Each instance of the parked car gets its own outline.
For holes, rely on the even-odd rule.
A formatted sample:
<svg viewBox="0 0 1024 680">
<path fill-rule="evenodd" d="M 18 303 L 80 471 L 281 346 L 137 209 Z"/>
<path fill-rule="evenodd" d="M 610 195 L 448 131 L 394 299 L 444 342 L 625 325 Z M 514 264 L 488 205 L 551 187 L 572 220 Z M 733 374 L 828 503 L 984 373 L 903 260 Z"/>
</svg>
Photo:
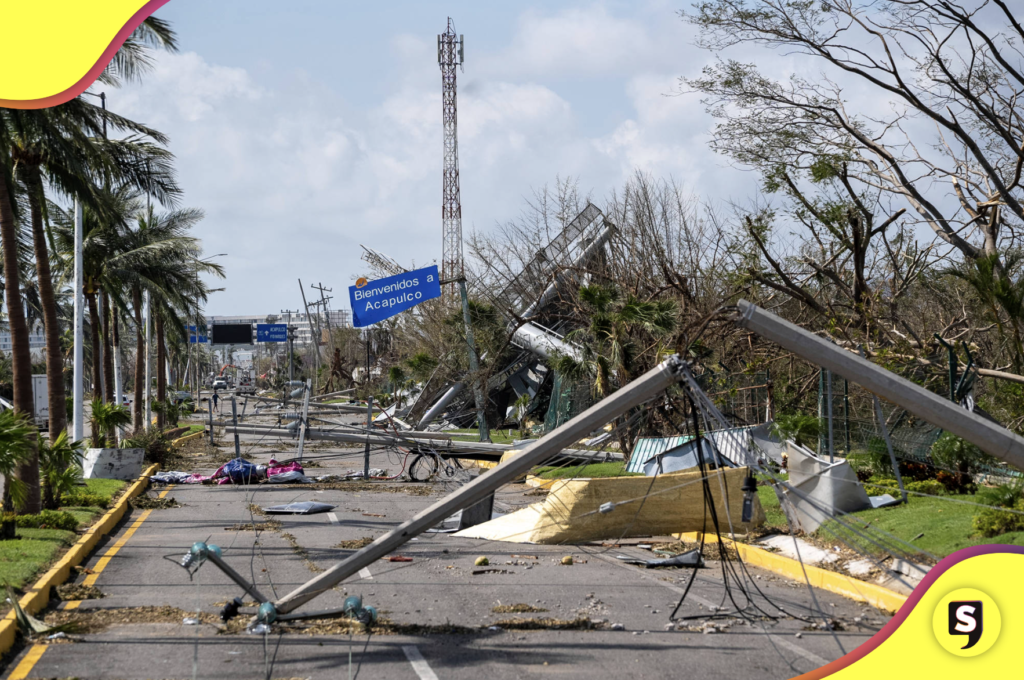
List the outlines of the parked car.
<svg viewBox="0 0 1024 680">
<path fill-rule="evenodd" d="M 228 386 L 226 380 L 222 378 L 218 378 L 213 381 L 212 387 L 216 390 L 221 389 L 227 389 Z"/>
</svg>

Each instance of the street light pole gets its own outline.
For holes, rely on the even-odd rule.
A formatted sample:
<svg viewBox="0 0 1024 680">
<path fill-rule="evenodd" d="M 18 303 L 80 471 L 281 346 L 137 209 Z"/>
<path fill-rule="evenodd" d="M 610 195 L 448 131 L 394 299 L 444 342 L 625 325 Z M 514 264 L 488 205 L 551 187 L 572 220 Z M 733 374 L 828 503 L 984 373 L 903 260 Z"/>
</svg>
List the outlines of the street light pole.
<svg viewBox="0 0 1024 680">
<path fill-rule="evenodd" d="M 74 253 L 74 336 L 73 359 L 73 424 L 72 435 L 73 441 L 81 441 L 84 437 L 83 349 L 84 339 L 83 274 L 83 210 L 80 200 L 75 200 Z"/>
<path fill-rule="evenodd" d="M 145 349 L 146 353 L 145 360 L 145 430 L 149 431 L 151 423 L 151 322 L 152 305 L 149 291 L 147 290 L 144 295 L 145 315 Z"/>
</svg>

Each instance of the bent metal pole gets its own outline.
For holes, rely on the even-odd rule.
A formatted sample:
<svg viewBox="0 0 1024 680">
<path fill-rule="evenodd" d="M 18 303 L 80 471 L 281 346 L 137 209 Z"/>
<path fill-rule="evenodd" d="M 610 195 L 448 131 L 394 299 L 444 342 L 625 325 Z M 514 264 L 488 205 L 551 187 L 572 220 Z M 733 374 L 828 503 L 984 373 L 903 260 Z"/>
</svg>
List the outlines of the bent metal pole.
<svg viewBox="0 0 1024 680">
<path fill-rule="evenodd" d="M 515 456 L 432 505 L 398 527 L 283 597 L 273 604 L 279 614 L 288 613 L 398 548 L 459 510 L 473 506 L 504 485 L 527 473 L 534 466 L 544 462 L 553 455 L 591 433 L 627 410 L 651 399 L 679 380 L 684 364 L 677 356 L 672 356 L 644 375 L 570 420 Z"/>
<path fill-rule="evenodd" d="M 739 312 L 738 325 L 774 342 L 797 355 L 836 374 L 905 409 L 909 412 L 974 444 L 987 453 L 1020 469 L 1024 469 L 1024 440 L 1009 430 L 895 374 L 857 355 L 843 349 L 742 299 L 738 304 Z"/>
</svg>

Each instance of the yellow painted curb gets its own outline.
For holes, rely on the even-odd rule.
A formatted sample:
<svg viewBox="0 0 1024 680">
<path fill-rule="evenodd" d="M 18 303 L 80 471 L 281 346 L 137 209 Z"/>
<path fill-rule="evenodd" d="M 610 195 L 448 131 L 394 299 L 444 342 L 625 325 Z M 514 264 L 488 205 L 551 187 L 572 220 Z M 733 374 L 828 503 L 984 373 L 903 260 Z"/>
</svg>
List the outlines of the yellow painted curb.
<svg viewBox="0 0 1024 680">
<path fill-rule="evenodd" d="M 528 486 L 541 489 L 551 489 L 554 484 L 560 481 L 565 481 L 561 479 L 544 479 L 534 475 L 528 475 L 525 482 Z"/>
<path fill-rule="evenodd" d="M 733 546 L 746 564 L 763 568 L 795 581 L 808 582 L 815 587 L 894 613 L 906 602 L 909 597 L 878 585 L 835 572 L 810 565 L 802 565 L 799 561 L 770 552 L 760 548 L 728 539 L 723 536 L 722 541 L 728 546 Z M 689 532 L 675 535 L 680 539 L 695 542 L 700 542 L 700 533 Z"/>
<path fill-rule="evenodd" d="M 149 477 L 159 469 L 159 464 L 154 464 L 144 471 L 141 477 L 133 483 L 111 508 L 91 527 L 85 533 L 20 599 L 20 606 L 30 615 L 45 608 L 49 602 L 51 589 L 67 580 L 73 567 L 84 561 L 102 538 L 114 528 L 127 509 L 128 501 L 142 493 L 149 485 Z M 15 613 L 13 609 L 0 622 L 0 654 L 6 653 L 13 645 L 16 639 L 17 627 Z"/>
<path fill-rule="evenodd" d="M 178 447 L 183 443 L 200 437 L 207 433 L 202 430 L 184 436 L 176 439 L 171 442 L 171 447 L 176 448 Z"/>
</svg>

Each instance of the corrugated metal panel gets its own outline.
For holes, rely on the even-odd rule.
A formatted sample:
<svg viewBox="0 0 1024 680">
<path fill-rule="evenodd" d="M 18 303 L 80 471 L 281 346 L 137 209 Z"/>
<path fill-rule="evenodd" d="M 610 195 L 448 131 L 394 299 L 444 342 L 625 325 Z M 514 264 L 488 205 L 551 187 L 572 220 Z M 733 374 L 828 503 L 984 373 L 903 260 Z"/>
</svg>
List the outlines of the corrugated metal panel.
<svg viewBox="0 0 1024 680">
<path fill-rule="evenodd" d="M 693 439 L 691 435 L 663 438 L 638 438 L 626 470 L 629 472 L 644 473 L 645 464 L 653 458 L 679 447 Z M 730 460 L 742 465 L 747 458 L 743 445 L 748 445 L 749 436 L 736 437 L 735 434 L 746 433 L 753 427 L 741 427 L 709 432 L 703 434 L 712 440 L 720 453 Z"/>
<path fill-rule="evenodd" d="M 676 447 L 680 446 L 693 438 L 691 435 L 663 438 L 637 438 L 629 463 L 626 468 L 627 472 L 644 473 L 644 464 L 652 458 Z"/>
</svg>

